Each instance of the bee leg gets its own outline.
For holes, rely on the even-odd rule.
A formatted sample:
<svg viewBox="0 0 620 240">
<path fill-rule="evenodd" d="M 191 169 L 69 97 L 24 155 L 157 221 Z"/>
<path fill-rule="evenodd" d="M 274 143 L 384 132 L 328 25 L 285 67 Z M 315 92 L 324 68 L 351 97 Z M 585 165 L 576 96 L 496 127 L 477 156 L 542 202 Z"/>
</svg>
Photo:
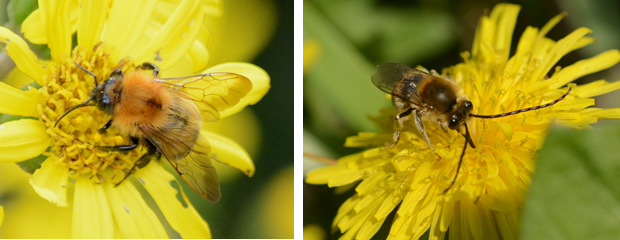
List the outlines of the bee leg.
<svg viewBox="0 0 620 240">
<path fill-rule="evenodd" d="M 424 136 L 424 138 L 431 149 L 432 150 L 434 150 L 426 133 L 422 121 L 419 116 L 419 111 L 416 110 L 414 113 L 414 120 L 416 127 L 420 133 Z"/>
<path fill-rule="evenodd" d="M 106 133 L 108 128 L 110 127 L 112 123 L 112 119 L 108 121 L 103 127 L 98 130 L 98 131 L 100 134 L 104 134 Z"/>
<path fill-rule="evenodd" d="M 137 160 L 129 171 L 125 173 L 125 175 L 123 179 L 122 180 L 115 184 L 115 187 L 119 186 L 122 182 L 126 180 L 129 176 L 135 172 L 136 168 L 142 168 L 146 166 L 151 160 L 153 158 L 160 159 L 161 155 L 152 144 L 146 144 L 147 148 L 148 148 L 148 152 L 144 154 L 141 158 Z"/>
<path fill-rule="evenodd" d="M 448 130 L 445 125 L 442 121 L 438 119 L 437 121 L 442 129 L 446 134 L 449 134 Z"/>
<path fill-rule="evenodd" d="M 145 62 L 138 67 L 138 68 L 142 69 L 151 70 L 153 71 L 153 75 L 156 76 L 158 75 L 159 71 L 157 67 L 153 64 L 149 62 Z"/>
<path fill-rule="evenodd" d="M 414 108 L 408 108 L 408 109 L 396 115 L 395 119 L 396 119 L 398 126 L 393 136 L 393 142 L 391 145 L 387 145 L 386 143 L 386 147 L 392 148 L 396 145 L 399 140 L 400 136 L 400 132 L 403 127 L 404 121 L 406 121 L 406 117 L 412 113 L 413 109 Z"/>
<path fill-rule="evenodd" d="M 138 147 L 139 139 L 134 137 L 130 137 L 130 139 L 132 142 L 132 144 L 131 145 L 127 145 L 109 146 L 99 146 L 100 149 L 102 149 L 110 151 L 114 151 L 123 152 L 130 151 Z"/>
</svg>

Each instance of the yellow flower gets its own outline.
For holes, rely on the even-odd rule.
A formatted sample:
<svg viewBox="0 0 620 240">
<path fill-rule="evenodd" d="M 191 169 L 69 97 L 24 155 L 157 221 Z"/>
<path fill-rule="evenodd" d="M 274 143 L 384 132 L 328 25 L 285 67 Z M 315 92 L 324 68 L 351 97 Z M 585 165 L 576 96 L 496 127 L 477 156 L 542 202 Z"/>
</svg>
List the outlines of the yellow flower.
<svg viewBox="0 0 620 240">
<path fill-rule="evenodd" d="M 358 182 L 355 195 L 342 204 L 332 225 L 345 234 L 340 239 L 370 239 L 379 229 L 390 212 L 397 211 L 388 236 L 395 239 L 417 239 L 429 230 L 431 239 L 443 239 L 448 230 L 450 239 L 517 239 L 521 212 L 534 168 L 536 151 L 541 148 L 551 122 L 582 129 L 602 118 L 620 118 L 620 109 L 591 108 L 595 101 L 591 97 L 619 89 L 620 82 L 609 83 L 602 80 L 579 86 L 571 82 L 582 76 L 608 68 L 620 61 L 620 51 L 611 50 L 561 69 L 554 66 L 561 57 L 574 50 L 588 45 L 594 40 L 585 36 L 591 30 L 581 27 L 557 42 L 544 36 L 564 15 L 553 18 L 541 30 L 530 26 L 523 33 L 513 56 L 509 55 L 513 32 L 520 6 L 500 3 L 488 16 L 481 17 L 471 53 L 463 53 L 464 62 L 448 68 L 443 73 L 454 78 L 474 105 L 473 114 L 490 115 L 552 102 L 572 87 L 572 92 L 563 100 L 552 107 L 495 119 L 472 119 L 467 123 L 476 149 L 467 148 L 456 183 L 444 194 L 454 178 L 465 139 L 455 131 L 444 133 L 436 122 L 424 122 L 434 150 L 430 149 L 411 123 L 406 126 L 399 142 L 394 148 L 377 147 L 339 159 L 338 164 L 318 169 L 308 173 L 306 182 L 314 184 L 326 184 L 330 187 L 346 186 Z M 379 133 L 361 133 L 357 136 L 348 138 L 345 145 L 350 147 L 381 146 L 390 142 L 393 131 L 394 110 L 385 110 L 374 120 L 386 130 Z"/>
<path fill-rule="evenodd" d="M 320 50 L 320 44 L 314 39 L 310 39 L 308 40 L 304 40 L 303 47 L 303 71 L 304 73 L 308 71 L 314 64 L 315 63 Z"/>
<path fill-rule="evenodd" d="M 130 70 L 143 62 L 151 62 L 157 65 L 163 77 L 176 77 L 209 72 L 230 72 L 244 75 L 252 81 L 252 90 L 234 106 L 220 112 L 221 119 L 231 115 L 260 100 L 269 89 L 269 77 L 262 69 L 247 63 L 224 63 L 205 70 L 209 60 L 207 48 L 198 38 L 208 33 L 204 26 L 205 13 L 220 13 L 218 1 L 189 0 L 160 2 L 148 0 L 140 1 L 63 1 L 39 1 L 40 8 L 31 14 L 23 24 L 24 36 L 33 43 L 47 44 L 51 51 L 51 61 L 38 60 L 24 40 L 5 28 L 0 27 L 0 45 L 13 60 L 18 69 L 35 82 L 24 91 L 0 82 L 0 113 L 24 118 L 0 124 L 0 162 L 21 162 L 41 155 L 46 159 L 31 177 L 30 184 L 39 195 L 58 206 L 70 206 L 73 212 L 72 231 L 73 238 L 167 238 L 162 222 L 166 222 L 184 238 L 210 238 L 211 234 L 207 224 L 199 215 L 183 193 L 178 194 L 174 176 L 155 163 L 150 164 L 131 175 L 136 181 L 127 180 L 118 186 L 114 187 L 133 166 L 136 160 L 146 153 L 145 147 L 141 146 L 127 153 L 103 151 L 98 147 L 130 144 L 129 138 L 112 128 L 104 135 L 97 131 L 111 118 L 95 107 L 80 108 L 72 113 L 58 127 L 54 127 L 56 120 L 69 108 L 83 102 L 89 97 L 94 84 L 92 78 L 76 67 L 75 62 L 87 68 L 102 80 L 107 78 L 112 70 L 124 66 L 123 70 Z M 208 139 L 212 153 L 221 162 L 239 169 L 250 177 L 254 172 L 253 162 L 243 148 L 228 138 L 203 128 L 199 133 Z M 143 188 L 154 200 L 165 219 L 160 219 L 140 195 Z M 67 189 L 74 189 L 72 202 L 67 200 Z M 77 43 L 73 49 L 72 36 L 77 31 Z"/>
</svg>

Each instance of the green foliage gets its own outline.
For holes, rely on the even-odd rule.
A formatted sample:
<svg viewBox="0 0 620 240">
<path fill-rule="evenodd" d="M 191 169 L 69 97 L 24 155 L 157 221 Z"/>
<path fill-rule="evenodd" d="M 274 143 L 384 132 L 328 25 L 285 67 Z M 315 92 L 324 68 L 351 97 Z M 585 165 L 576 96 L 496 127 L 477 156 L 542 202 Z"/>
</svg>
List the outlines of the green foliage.
<svg viewBox="0 0 620 240">
<path fill-rule="evenodd" d="M 553 128 L 544 146 L 540 151 L 536 171 L 533 177 L 529 195 L 526 200 L 522 221 L 521 239 L 620 239 L 620 173 L 620 125 L 599 125 L 592 129 L 583 131 L 561 128 Z"/>
</svg>

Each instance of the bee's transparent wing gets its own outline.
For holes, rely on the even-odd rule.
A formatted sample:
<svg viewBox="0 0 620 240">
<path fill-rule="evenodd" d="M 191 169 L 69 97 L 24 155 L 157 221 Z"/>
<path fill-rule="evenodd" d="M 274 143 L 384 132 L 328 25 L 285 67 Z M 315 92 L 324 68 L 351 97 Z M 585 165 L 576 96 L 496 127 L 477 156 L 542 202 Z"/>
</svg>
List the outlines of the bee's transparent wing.
<svg viewBox="0 0 620 240">
<path fill-rule="evenodd" d="M 218 202 L 221 196 L 219 183 L 217 173 L 211 161 L 210 155 L 211 149 L 210 145 L 206 138 L 199 134 L 195 143 L 191 146 L 177 137 L 168 135 L 154 129 L 147 127 L 141 128 L 145 134 L 147 139 L 156 147 L 175 169 L 182 179 L 197 193 L 204 198 L 212 202 Z M 177 154 L 181 152 L 185 152 L 188 154 Z"/>
<path fill-rule="evenodd" d="M 429 74 L 399 63 L 384 63 L 377 66 L 377 71 L 372 75 L 371 79 L 374 85 L 381 90 L 393 96 L 396 96 L 407 101 L 411 101 L 416 103 L 419 102 L 420 97 L 417 92 L 418 83 L 424 79 Z"/>
<path fill-rule="evenodd" d="M 178 78 L 170 78 L 154 79 L 158 82 L 169 87 L 174 90 L 183 92 L 185 96 L 193 100 L 200 110 L 204 121 L 217 121 L 220 117 L 220 112 L 237 104 L 239 100 L 248 94 L 252 88 L 252 83 L 247 77 L 233 73 L 210 73 Z"/>
</svg>

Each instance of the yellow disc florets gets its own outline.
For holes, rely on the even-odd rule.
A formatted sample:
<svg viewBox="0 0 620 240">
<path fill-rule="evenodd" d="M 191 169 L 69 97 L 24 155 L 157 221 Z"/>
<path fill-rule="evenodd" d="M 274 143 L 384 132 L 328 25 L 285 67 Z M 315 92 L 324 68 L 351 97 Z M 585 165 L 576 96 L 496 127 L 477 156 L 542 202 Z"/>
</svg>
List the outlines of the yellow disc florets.
<svg viewBox="0 0 620 240">
<path fill-rule="evenodd" d="M 125 152 L 111 151 L 101 147 L 108 146 L 131 145 L 131 140 L 125 135 L 121 134 L 113 127 L 104 132 L 99 130 L 113 117 L 98 109 L 93 103 L 88 106 L 75 109 L 55 125 L 57 121 L 66 111 L 90 98 L 92 91 L 96 85 L 94 79 L 86 72 L 76 66 L 77 63 L 96 75 L 99 85 L 108 78 L 113 68 L 109 66 L 108 54 L 102 46 L 98 45 L 92 51 L 86 51 L 79 46 L 75 48 L 72 54 L 72 58 L 59 61 L 50 61 L 45 69 L 46 73 L 42 80 L 42 85 L 39 91 L 45 99 L 45 105 L 40 105 L 39 109 L 42 119 L 48 128 L 48 132 L 54 140 L 51 145 L 47 154 L 56 159 L 55 163 L 68 168 L 70 176 L 76 177 L 81 175 L 91 177 L 96 181 L 104 182 L 113 179 L 120 181 L 124 174 L 128 174 L 138 159 L 146 153 L 146 148 L 140 146 L 130 151 Z"/>
</svg>

